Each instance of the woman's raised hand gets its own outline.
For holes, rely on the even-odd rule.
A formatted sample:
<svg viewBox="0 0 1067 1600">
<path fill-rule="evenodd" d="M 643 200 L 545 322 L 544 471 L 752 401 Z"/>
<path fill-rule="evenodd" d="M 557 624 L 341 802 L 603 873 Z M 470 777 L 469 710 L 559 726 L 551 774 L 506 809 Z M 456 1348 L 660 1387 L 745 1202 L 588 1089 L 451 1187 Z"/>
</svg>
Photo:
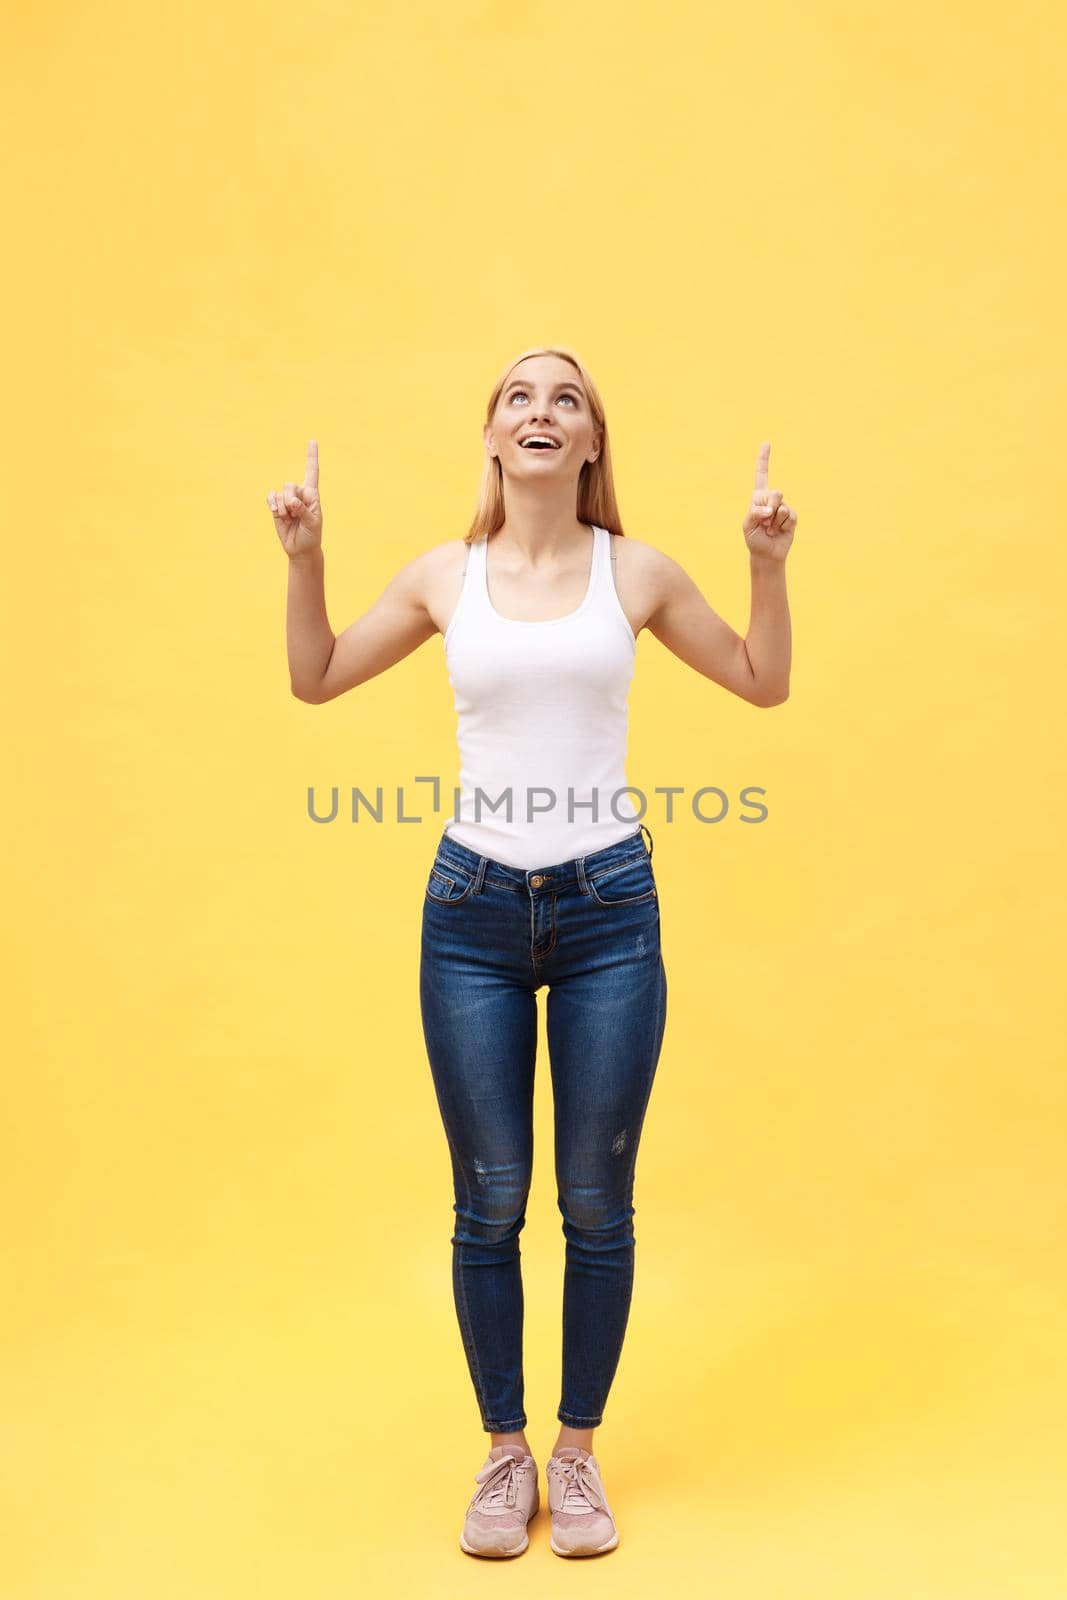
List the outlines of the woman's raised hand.
<svg viewBox="0 0 1067 1600">
<path fill-rule="evenodd" d="M 765 441 L 761 446 L 756 465 L 755 483 L 750 506 L 742 525 L 750 554 L 784 560 L 789 550 L 797 523 L 797 515 L 784 500 L 781 491 L 768 489 L 768 471 L 770 443 Z"/>
<path fill-rule="evenodd" d="M 321 546 L 322 530 L 322 511 L 318 491 L 318 449 L 316 440 L 310 440 L 307 446 L 305 478 L 302 486 L 286 481 L 282 492 L 270 491 L 266 498 L 274 517 L 274 525 L 282 546 L 290 558 L 303 555 Z"/>
</svg>

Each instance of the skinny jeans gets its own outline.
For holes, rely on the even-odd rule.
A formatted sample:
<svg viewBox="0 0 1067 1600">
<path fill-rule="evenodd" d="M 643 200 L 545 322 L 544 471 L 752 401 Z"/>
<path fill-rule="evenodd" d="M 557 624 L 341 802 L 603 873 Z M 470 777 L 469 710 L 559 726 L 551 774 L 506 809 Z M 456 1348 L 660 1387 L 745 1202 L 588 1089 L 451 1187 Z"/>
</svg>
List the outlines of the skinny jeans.
<svg viewBox="0 0 1067 1600">
<path fill-rule="evenodd" d="M 537 990 L 547 987 L 546 1020 L 554 1105 L 555 1177 L 565 1243 L 560 1421 L 578 1428 L 599 1427 L 622 1349 L 632 1296 L 635 1248 L 633 1191 L 637 1151 L 665 1030 L 667 983 L 661 948 L 659 898 L 652 866 L 652 835 L 644 825 L 631 836 L 584 856 L 529 871 L 500 863 L 442 834 L 425 888 L 420 963 L 421 1016 L 433 1084 L 450 1151 L 453 1179 L 452 1285 L 461 1338 L 484 1430 L 510 1433 L 526 1426 L 522 1351 L 524 1303 L 519 1246 L 532 1174 Z"/>
</svg>

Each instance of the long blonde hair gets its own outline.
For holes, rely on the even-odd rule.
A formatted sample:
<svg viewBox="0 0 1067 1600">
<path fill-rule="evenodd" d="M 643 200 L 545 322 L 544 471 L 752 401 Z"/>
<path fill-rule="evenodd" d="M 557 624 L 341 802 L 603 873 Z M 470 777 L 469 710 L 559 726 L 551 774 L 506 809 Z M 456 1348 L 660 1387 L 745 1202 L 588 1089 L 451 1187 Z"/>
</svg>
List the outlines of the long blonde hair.
<svg viewBox="0 0 1067 1600">
<path fill-rule="evenodd" d="M 546 355 L 562 358 L 577 370 L 587 397 L 595 427 L 601 434 L 600 450 L 595 461 L 583 463 L 578 481 L 576 512 L 579 522 L 605 527 L 609 532 L 624 534 L 615 496 L 609 439 L 603 403 L 591 376 L 581 361 L 572 351 L 559 347 L 540 347 L 524 351 L 509 364 L 494 386 L 487 405 L 486 424 L 491 424 L 501 392 L 510 373 L 518 363 L 532 356 Z M 504 524 L 505 516 L 502 469 L 498 458 L 487 454 L 475 514 L 464 541 L 469 544 L 482 535 L 491 536 Z"/>
</svg>

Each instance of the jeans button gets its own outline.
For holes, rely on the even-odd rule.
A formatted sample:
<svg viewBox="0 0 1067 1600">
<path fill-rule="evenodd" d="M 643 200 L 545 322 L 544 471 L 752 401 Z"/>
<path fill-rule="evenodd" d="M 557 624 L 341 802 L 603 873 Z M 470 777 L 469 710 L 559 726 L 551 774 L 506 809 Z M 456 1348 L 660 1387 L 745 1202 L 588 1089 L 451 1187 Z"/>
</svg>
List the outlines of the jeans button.
<svg viewBox="0 0 1067 1600">
<path fill-rule="evenodd" d="M 544 878 L 540 875 L 533 875 L 531 879 L 531 886 L 536 887 L 541 887 Z"/>
</svg>

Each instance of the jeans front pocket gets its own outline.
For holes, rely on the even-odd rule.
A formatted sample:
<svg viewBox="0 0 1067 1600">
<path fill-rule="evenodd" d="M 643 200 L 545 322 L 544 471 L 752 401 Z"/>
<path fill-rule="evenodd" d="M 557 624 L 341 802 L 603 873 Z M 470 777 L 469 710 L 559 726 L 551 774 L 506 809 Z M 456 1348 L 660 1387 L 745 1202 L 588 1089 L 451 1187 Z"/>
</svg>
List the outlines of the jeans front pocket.
<svg viewBox="0 0 1067 1600">
<path fill-rule="evenodd" d="M 474 882 L 473 874 L 450 860 L 437 858 L 432 866 L 426 888 L 426 897 L 440 904 L 453 905 L 463 902 L 470 893 Z"/>
<path fill-rule="evenodd" d="M 605 907 L 637 904 L 657 898 L 657 890 L 649 855 L 645 853 L 587 876 L 587 883 L 595 903 Z"/>
</svg>

